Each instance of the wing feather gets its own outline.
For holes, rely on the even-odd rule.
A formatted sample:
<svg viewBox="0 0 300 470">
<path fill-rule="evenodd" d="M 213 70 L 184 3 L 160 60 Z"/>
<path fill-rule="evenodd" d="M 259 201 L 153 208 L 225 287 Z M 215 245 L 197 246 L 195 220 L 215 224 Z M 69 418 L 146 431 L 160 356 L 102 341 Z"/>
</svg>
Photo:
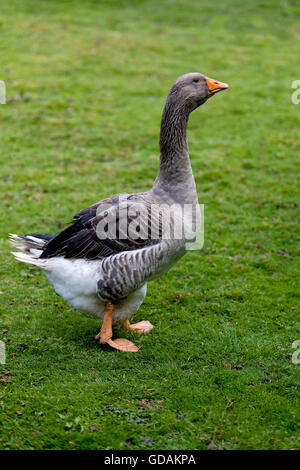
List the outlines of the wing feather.
<svg viewBox="0 0 300 470">
<path fill-rule="evenodd" d="M 41 258 L 48 258 L 60 256 L 68 258 L 102 259 L 121 252 L 134 250 L 146 247 L 157 243 L 159 239 L 151 239 L 151 228 L 149 224 L 153 222 L 150 216 L 151 204 L 151 200 L 147 196 L 148 192 L 130 195 L 117 195 L 99 202 L 87 208 L 80 211 L 74 215 L 72 223 L 53 238 L 46 243 Z M 127 230 L 133 225 L 135 229 L 137 225 L 143 236 L 132 236 L 131 230 Z M 159 219 L 154 221 L 154 226 L 159 226 L 160 222 Z M 124 210 L 125 204 L 127 210 Z"/>
</svg>

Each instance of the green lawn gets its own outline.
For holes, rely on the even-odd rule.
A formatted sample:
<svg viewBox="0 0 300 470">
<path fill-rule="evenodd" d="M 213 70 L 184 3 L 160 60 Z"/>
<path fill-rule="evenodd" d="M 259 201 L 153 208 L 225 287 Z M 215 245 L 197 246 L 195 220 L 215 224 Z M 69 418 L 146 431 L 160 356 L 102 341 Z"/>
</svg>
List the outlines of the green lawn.
<svg viewBox="0 0 300 470">
<path fill-rule="evenodd" d="M 0 79 L 7 83 L 7 104 L 0 106 L 1 209 L 0 232 L 1 264 L 0 339 L 6 341 L 7 363 L 0 366 L 0 449 L 205 449 L 212 443 L 221 449 L 299 449 L 299 397 L 297 390 L 299 367 L 291 363 L 292 342 L 299 339 L 299 295 L 296 288 L 299 266 L 296 240 L 298 233 L 297 179 L 299 148 L 300 105 L 291 104 L 292 81 L 299 79 L 299 0 L 192 1 L 175 0 L 37 1 L 0 0 Z M 40 270 L 13 261 L 7 239 L 8 233 L 59 232 L 75 212 L 111 194 L 150 189 L 158 168 L 158 137 L 161 112 L 169 88 L 179 75 L 196 70 L 230 85 L 229 90 L 215 97 L 190 117 L 189 146 L 200 202 L 205 204 L 205 242 L 203 250 L 187 254 L 166 276 L 149 285 L 147 298 L 134 320 L 149 319 L 156 327 L 150 334 L 133 340 L 141 349 L 137 355 L 101 348 L 94 340 L 100 322 L 77 312 L 56 295 Z M 133 335 L 122 330 L 122 336 L 132 339 Z"/>
</svg>

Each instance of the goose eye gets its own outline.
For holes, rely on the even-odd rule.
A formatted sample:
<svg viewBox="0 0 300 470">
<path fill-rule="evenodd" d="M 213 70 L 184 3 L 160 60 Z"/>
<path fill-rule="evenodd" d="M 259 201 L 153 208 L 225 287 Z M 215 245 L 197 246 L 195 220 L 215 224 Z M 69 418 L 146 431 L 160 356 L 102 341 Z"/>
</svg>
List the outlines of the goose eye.
<svg viewBox="0 0 300 470">
<path fill-rule="evenodd" d="M 201 80 L 199 79 L 194 79 L 193 82 L 195 83 L 197 83 Z"/>
</svg>

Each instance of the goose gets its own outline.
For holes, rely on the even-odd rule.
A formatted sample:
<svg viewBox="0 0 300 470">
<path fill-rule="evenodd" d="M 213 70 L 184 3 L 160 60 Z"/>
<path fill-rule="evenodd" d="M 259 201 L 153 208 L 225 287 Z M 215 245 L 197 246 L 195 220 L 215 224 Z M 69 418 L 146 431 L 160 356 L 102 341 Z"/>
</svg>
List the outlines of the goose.
<svg viewBox="0 0 300 470">
<path fill-rule="evenodd" d="M 210 78 L 200 73 L 188 73 L 179 77 L 170 89 L 162 115 L 160 134 L 160 161 L 158 173 L 152 188 L 146 192 L 127 194 L 121 193 L 100 201 L 74 215 L 72 223 L 55 236 L 42 233 L 34 233 L 21 236 L 10 234 L 10 241 L 17 251 L 11 252 L 17 260 L 39 267 L 45 274 L 57 293 L 77 310 L 97 317 L 102 323 L 100 331 L 95 337 L 102 345 L 107 344 L 114 349 L 130 352 L 137 352 L 139 348 L 132 342 L 124 338 L 113 338 L 112 324 L 116 323 L 133 332 L 148 333 L 154 326 L 148 321 L 141 321 L 132 325 L 129 320 L 136 312 L 143 302 L 147 292 L 147 282 L 160 276 L 188 251 L 188 243 L 195 240 L 199 232 L 199 223 L 194 224 L 199 214 L 199 207 L 197 193 L 189 156 L 187 141 L 187 126 L 190 113 L 220 91 L 229 88 L 227 84 Z M 185 207 L 193 209 L 187 212 L 193 215 L 186 216 Z"/>
</svg>

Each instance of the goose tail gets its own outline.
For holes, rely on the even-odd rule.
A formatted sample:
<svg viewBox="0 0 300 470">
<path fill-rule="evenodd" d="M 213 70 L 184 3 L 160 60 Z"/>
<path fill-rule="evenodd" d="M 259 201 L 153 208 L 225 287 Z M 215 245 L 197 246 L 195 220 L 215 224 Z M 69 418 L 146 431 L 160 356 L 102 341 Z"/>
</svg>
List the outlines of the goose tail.
<svg viewBox="0 0 300 470">
<path fill-rule="evenodd" d="M 11 252 L 14 257 L 19 261 L 30 264 L 34 265 L 44 270 L 49 271 L 50 271 L 49 266 L 47 266 L 47 260 L 39 259 L 39 257 L 35 256 L 39 254 L 38 253 L 28 254 L 20 252 Z M 40 250 L 31 250 L 34 251 L 39 251 L 40 254 Z"/>
<path fill-rule="evenodd" d="M 13 251 L 12 253 L 15 258 L 19 261 L 35 265 L 43 269 L 48 270 L 45 261 L 40 259 L 39 258 L 43 251 L 45 244 L 54 236 L 45 234 L 32 234 L 21 236 L 14 234 L 10 234 L 9 237 L 11 245 L 18 250 L 17 252 Z"/>
<path fill-rule="evenodd" d="M 16 248 L 22 252 L 28 254 L 33 252 L 30 250 L 39 250 L 41 255 L 44 245 L 54 236 L 46 234 L 30 234 L 22 236 L 10 233 L 9 236 L 10 242 L 13 247 Z"/>
</svg>

